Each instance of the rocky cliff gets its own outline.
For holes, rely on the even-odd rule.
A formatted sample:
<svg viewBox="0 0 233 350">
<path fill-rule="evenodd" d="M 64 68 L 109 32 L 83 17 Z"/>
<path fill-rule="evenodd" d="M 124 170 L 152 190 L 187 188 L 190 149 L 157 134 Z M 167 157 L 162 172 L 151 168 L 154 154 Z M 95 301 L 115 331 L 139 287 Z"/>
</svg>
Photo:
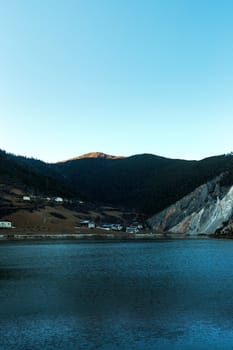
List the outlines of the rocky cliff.
<svg viewBox="0 0 233 350">
<path fill-rule="evenodd" d="M 151 217 L 148 221 L 149 225 L 155 230 L 164 232 L 167 231 L 176 233 L 193 234 L 200 234 L 202 233 L 209 234 L 217 232 L 228 232 L 232 230 L 233 204 L 233 186 L 229 187 L 224 187 L 220 185 L 221 175 L 213 180 L 201 186 L 183 198 L 159 213 Z"/>
</svg>

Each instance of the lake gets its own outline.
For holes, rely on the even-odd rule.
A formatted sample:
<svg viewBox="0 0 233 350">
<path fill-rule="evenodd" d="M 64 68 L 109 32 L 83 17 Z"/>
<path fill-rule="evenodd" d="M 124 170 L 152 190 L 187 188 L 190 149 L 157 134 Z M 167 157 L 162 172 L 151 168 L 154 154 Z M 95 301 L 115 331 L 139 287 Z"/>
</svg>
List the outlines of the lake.
<svg viewBox="0 0 233 350">
<path fill-rule="evenodd" d="M 86 242 L 35 242 L 1 243 L 0 248 L 0 350 L 61 350 L 104 349 L 108 350 L 123 349 L 144 349 L 148 350 L 159 349 L 173 350 L 190 349 L 233 349 L 233 240 L 200 239 L 199 240 L 167 240 L 152 242 L 100 242 L 96 243 Z"/>
</svg>

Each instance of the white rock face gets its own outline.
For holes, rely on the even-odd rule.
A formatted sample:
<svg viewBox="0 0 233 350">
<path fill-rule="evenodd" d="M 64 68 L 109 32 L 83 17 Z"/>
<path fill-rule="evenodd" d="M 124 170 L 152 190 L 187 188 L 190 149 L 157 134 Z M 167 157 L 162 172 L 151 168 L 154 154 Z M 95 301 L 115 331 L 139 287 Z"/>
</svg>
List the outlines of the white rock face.
<svg viewBox="0 0 233 350">
<path fill-rule="evenodd" d="M 227 189 L 219 187 L 219 178 L 216 179 L 206 184 L 199 187 L 194 191 L 160 213 L 154 216 L 148 220 L 149 224 L 156 230 L 163 231 L 167 231 L 176 233 L 193 234 L 198 234 L 203 233 L 208 234 L 213 233 L 218 229 L 233 216 L 233 186 Z"/>
<path fill-rule="evenodd" d="M 228 192 L 221 200 L 218 197 L 217 201 L 208 207 L 202 208 L 200 211 L 192 213 L 190 219 L 189 224 L 185 232 L 189 234 L 206 233 L 213 233 L 222 226 L 223 222 L 227 221 L 231 217 L 233 209 L 233 185 Z M 169 231 L 177 233 L 182 231 L 182 226 L 184 225 L 184 221 L 188 219 L 186 218 L 177 225 L 169 229 Z"/>
</svg>

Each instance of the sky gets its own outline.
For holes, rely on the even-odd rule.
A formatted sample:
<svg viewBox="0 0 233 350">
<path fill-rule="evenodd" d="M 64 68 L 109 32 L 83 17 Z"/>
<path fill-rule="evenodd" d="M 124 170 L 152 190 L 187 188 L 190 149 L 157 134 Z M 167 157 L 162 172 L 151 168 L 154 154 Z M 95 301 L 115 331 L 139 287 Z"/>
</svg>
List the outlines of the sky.
<svg viewBox="0 0 233 350">
<path fill-rule="evenodd" d="M 142 153 L 151 153 L 172 158 L 197 159 L 233 151 L 233 0 L 228 0 L 64 0 L 0 0 L 0 148 L 10 152 L 51 162 L 68 159 L 89 152 L 102 152 L 110 154 L 127 156 Z"/>
</svg>

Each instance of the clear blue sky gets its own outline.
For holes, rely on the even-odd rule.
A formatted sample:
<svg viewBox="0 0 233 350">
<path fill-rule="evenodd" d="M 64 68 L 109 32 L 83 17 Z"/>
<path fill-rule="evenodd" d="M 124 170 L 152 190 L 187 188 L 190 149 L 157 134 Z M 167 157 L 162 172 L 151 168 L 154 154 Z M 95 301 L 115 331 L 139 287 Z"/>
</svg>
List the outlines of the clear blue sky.
<svg viewBox="0 0 233 350">
<path fill-rule="evenodd" d="M 0 0 L 0 111 L 1 129 L 0 148 L 11 152 L 54 162 L 92 151 L 98 151 L 118 155 L 130 155 L 138 153 L 151 153 L 175 158 L 198 159 L 217 154 L 227 153 L 233 150 L 233 0 L 31 0 Z"/>
</svg>

